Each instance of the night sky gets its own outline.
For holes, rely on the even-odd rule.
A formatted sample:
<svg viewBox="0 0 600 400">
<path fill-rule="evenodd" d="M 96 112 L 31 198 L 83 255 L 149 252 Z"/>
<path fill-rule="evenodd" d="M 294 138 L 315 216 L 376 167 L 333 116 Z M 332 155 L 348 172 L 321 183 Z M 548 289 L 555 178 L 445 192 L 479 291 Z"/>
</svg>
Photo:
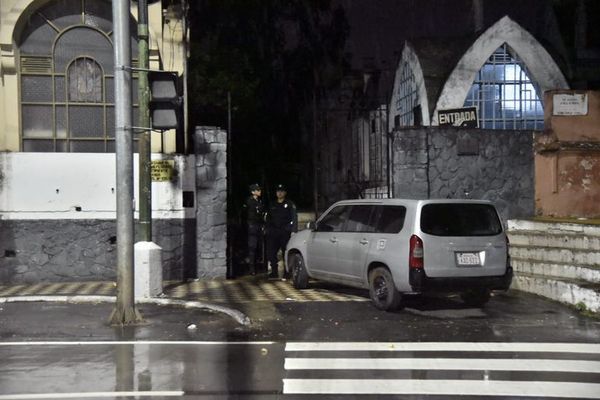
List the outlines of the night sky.
<svg viewBox="0 0 600 400">
<path fill-rule="evenodd" d="M 477 0 L 286 0 L 199 0 L 190 2 L 191 54 L 189 65 L 189 106 L 191 126 L 202 125 L 219 126 L 227 130 L 227 92 L 231 93 L 232 104 L 231 147 L 232 164 L 233 202 L 240 203 L 247 194 L 247 184 L 258 182 L 266 186 L 265 196 L 271 196 L 274 185 L 281 182 L 288 185 L 290 196 L 303 208 L 310 209 L 312 202 L 312 176 L 314 111 L 317 111 L 316 130 L 322 129 L 318 115 L 331 104 L 344 77 L 361 75 L 366 70 L 391 71 L 395 70 L 404 41 L 431 38 L 448 42 L 448 46 L 461 39 L 474 37 L 506 14 L 535 36 L 555 58 L 573 85 L 599 85 L 598 78 L 579 76 L 576 67 L 581 47 L 600 53 L 600 33 L 594 27 L 600 24 L 600 1 L 587 1 L 586 22 L 590 29 L 576 31 L 576 12 L 578 0 L 508 0 L 480 1 L 481 7 L 476 6 Z M 363 94 L 355 92 L 349 106 Z"/>
</svg>

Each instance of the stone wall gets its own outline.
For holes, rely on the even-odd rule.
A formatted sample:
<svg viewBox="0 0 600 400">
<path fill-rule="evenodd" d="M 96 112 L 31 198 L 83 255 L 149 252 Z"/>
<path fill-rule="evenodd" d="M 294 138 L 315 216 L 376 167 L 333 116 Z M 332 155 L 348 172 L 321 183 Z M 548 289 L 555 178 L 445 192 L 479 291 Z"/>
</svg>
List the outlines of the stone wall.
<svg viewBox="0 0 600 400">
<path fill-rule="evenodd" d="M 227 138 L 226 132 L 214 127 L 197 127 L 194 136 L 194 143 L 196 158 L 196 195 L 197 263 L 197 277 L 213 278 L 226 276 L 227 262 L 226 252 L 227 244 Z"/>
<path fill-rule="evenodd" d="M 116 224 L 114 220 L 3 220 L 0 225 L 0 284 L 19 283 L 95 280 L 116 280 Z M 195 219 L 161 219 L 153 221 L 153 239 L 163 250 L 163 279 L 168 280 L 179 280 L 195 277 Z"/>
<path fill-rule="evenodd" d="M 392 156 L 392 176 L 393 196 L 397 198 L 467 198 L 491 200 L 496 204 L 504 219 L 532 216 L 534 212 L 534 172 L 532 138 L 532 131 L 511 131 L 433 127 L 422 127 L 398 130 L 393 133 Z"/>
</svg>

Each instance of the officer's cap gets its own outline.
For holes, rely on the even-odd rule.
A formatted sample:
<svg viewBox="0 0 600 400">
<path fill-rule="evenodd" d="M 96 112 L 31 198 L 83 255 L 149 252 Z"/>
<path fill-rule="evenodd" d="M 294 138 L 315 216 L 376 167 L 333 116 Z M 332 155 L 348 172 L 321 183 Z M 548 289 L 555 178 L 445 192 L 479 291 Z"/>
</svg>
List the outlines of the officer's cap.
<svg viewBox="0 0 600 400">
<path fill-rule="evenodd" d="M 276 191 L 287 191 L 286 186 L 282 184 L 278 184 L 276 187 Z"/>
<path fill-rule="evenodd" d="M 255 183 L 250 185 L 249 186 L 249 190 L 252 191 L 261 190 L 261 188 L 259 184 Z"/>
</svg>

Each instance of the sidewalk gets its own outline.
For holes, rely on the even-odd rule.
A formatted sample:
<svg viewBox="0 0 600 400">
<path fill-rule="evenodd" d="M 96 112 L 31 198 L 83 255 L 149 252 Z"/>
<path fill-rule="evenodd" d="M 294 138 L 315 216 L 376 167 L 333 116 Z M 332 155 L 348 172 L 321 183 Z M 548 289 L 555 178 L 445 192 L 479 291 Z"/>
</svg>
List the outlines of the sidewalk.
<svg viewBox="0 0 600 400">
<path fill-rule="evenodd" d="M 322 301 L 369 301 L 366 291 L 344 288 L 315 281 L 307 290 L 296 290 L 289 281 L 277 280 L 268 280 L 260 277 L 244 277 L 233 280 L 220 279 L 216 280 L 196 280 L 188 282 L 172 282 L 167 281 L 163 282 L 164 294 L 163 298 L 183 300 L 190 300 L 221 304 L 236 304 L 262 301 L 271 302 L 277 302 L 294 301 L 299 302 Z M 116 296 L 116 283 L 109 281 L 89 281 L 87 282 L 66 282 L 8 285 L 0 285 L 0 297 L 39 296 Z"/>
<path fill-rule="evenodd" d="M 198 280 L 187 282 L 164 282 L 164 293 L 159 297 L 135 301 L 145 321 L 141 326 L 112 327 L 106 322 L 114 305 L 116 290 L 116 282 L 71 282 L 5 285 L 0 285 L 0 341 L 67 340 L 121 340 L 128 338 L 155 340 L 221 340 L 226 341 L 255 340 L 260 337 L 261 327 L 267 321 L 278 321 L 283 318 L 279 307 L 292 307 L 311 302 L 319 302 L 325 307 L 337 307 L 334 302 L 369 302 L 367 291 L 345 288 L 320 282 L 311 282 L 311 288 L 301 291 L 295 290 L 289 281 L 270 280 L 261 275 L 253 277 L 249 276 L 231 280 Z"/>
</svg>

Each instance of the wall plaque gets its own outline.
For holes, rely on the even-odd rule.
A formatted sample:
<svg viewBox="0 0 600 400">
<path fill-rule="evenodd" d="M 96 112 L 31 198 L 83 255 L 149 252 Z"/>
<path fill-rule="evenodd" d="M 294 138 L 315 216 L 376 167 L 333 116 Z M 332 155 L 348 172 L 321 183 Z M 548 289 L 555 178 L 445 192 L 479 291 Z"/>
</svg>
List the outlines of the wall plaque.
<svg viewBox="0 0 600 400">
<path fill-rule="evenodd" d="M 153 160 L 151 163 L 151 177 L 153 182 L 162 182 L 171 181 L 173 177 L 174 173 L 174 160 Z"/>
<path fill-rule="evenodd" d="M 558 116 L 567 116 L 588 115 L 588 98 L 587 94 L 553 94 L 553 115 Z"/>
</svg>

